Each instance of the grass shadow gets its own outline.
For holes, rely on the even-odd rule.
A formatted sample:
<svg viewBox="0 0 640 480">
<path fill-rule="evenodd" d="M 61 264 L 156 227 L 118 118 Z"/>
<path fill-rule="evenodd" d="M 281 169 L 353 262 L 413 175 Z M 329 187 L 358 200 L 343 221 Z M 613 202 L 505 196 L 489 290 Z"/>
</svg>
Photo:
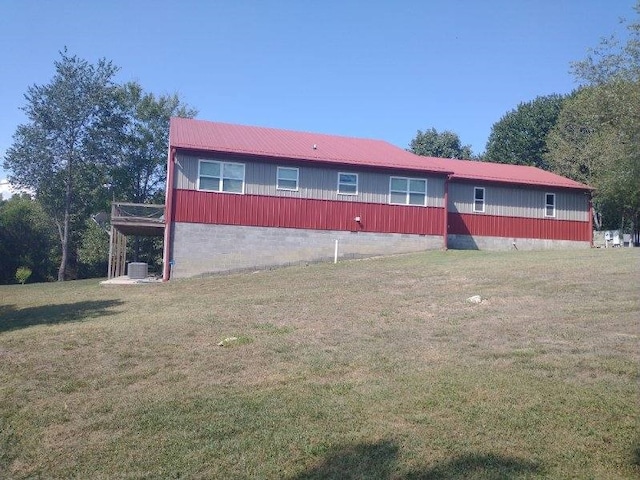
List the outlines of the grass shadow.
<svg viewBox="0 0 640 480">
<path fill-rule="evenodd" d="M 124 304 L 119 300 L 102 300 L 98 301 L 85 301 L 63 304 L 54 304 L 20 309 L 16 309 L 14 305 L 8 305 L 0 306 L 0 333 L 12 330 L 39 325 L 51 325 L 63 323 L 84 321 L 93 318 L 115 314 L 109 309 Z"/>
<path fill-rule="evenodd" d="M 369 443 L 341 448 L 328 454 L 322 463 L 289 479 L 292 480 L 337 479 L 349 480 L 374 478 L 383 480 L 393 478 L 408 480 L 473 479 L 504 480 L 521 478 L 544 473 L 539 464 L 522 459 L 494 454 L 472 454 L 460 455 L 420 470 L 402 474 L 398 470 L 399 447 L 393 442 L 384 440 L 376 443 Z"/>
<path fill-rule="evenodd" d="M 340 479 L 347 480 L 371 478 L 380 479 L 390 478 L 396 464 L 398 455 L 398 446 L 390 441 L 380 441 L 380 442 L 355 445 L 338 449 L 329 454 L 321 464 L 290 479 L 293 480 L 324 479 Z"/>
<path fill-rule="evenodd" d="M 543 473 L 539 464 L 522 459 L 493 454 L 465 454 L 439 463 L 422 471 L 411 473 L 402 478 L 409 480 L 463 479 L 477 479 L 504 480 L 522 477 L 528 478 L 533 474 L 539 474 Z"/>
</svg>

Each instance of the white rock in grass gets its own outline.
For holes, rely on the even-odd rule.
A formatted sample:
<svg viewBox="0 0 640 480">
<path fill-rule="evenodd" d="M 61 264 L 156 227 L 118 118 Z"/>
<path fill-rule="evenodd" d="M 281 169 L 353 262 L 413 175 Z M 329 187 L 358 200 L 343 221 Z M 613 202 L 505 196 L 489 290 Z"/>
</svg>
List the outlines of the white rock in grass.
<svg viewBox="0 0 640 480">
<path fill-rule="evenodd" d="M 218 346 L 225 346 L 233 342 L 238 340 L 238 338 L 236 337 L 227 337 L 222 341 L 218 343 Z"/>
<path fill-rule="evenodd" d="M 468 298 L 467 297 L 467 302 L 478 304 L 482 302 L 482 299 L 480 295 L 475 295 Z"/>
</svg>

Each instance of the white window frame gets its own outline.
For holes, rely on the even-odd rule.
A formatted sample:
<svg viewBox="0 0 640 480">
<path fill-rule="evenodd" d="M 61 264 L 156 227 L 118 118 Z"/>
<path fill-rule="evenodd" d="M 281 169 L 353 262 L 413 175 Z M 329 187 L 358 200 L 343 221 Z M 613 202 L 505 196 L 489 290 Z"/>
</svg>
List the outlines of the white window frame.
<svg viewBox="0 0 640 480">
<path fill-rule="evenodd" d="M 390 176 L 389 181 L 389 204 L 398 205 L 421 206 L 427 206 L 427 192 L 428 184 L 427 179 L 423 178 L 408 177 L 396 176 Z M 394 179 L 405 180 L 407 181 L 407 190 L 392 190 L 392 183 Z M 424 192 L 422 192 L 411 190 L 411 180 L 424 182 Z M 411 193 L 416 194 L 424 194 L 424 201 L 422 204 L 418 204 L 410 203 Z M 405 201 L 401 203 L 393 202 L 392 199 L 392 193 L 401 193 L 405 195 Z"/>
<path fill-rule="evenodd" d="M 338 172 L 337 179 L 338 183 L 337 184 L 337 194 L 340 195 L 352 195 L 350 196 L 358 195 L 359 187 L 359 178 L 357 173 L 349 172 Z M 341 175 L 350 175 L 355 176 L 355 192 L 347 192 L 341 191 L 341 185 L 347 185 L 351 186 L 353 184 L 341 182 Z"/>
<path fill-rule="evenodd" d="M 245 164 L 234 162 L 228 162 L 216 160 L 203 159 L 199 159 L 198 164 L 198 169 L 197 190 L 202 191 L 236 194 L 245 194 L 245 179 L 246 173 Z M 233 165 L 242 167 L 242 188 L 240 192 L 224 190 L 224 179 L 233 180 L 239 180 L 239 179 L 227 176 L 225 178 L 224 168 L 225 170 L 225 165 Z M 205 175 L 201 174 L 201 166 L 203 163 L 218 164 L 220 171 L 220 176 L 216 177 L 209 175 Z M 201 188 L 200 182 L 202 177 L 207 178 L 218 178 L 218 189 L 211 189 Z"/>
<path fill-rule="evenodd" d="M 473 200 L 473 212 L 476 213 L 484 213 L 485 211 L 486 199 L 486 189 L 483 187 L 474 187 Z M 482 191 L 482 200 L 481 209 L 476 208 L 477 202 L 481 201 L 476 197 L 476 192 L 479 192 L 477 191 Z"/>
<path fill-rule="evenodd" d="M 299 168 L 295 167 L 286 167 L 278 166 L 276 176 L 276 190 L 293 191 L 299 191 Z M 292 181 L 289 179 L 281 179 L 280 174 L 282 170 L 290 170 L 295 171 L 295 188 L 291 188 L 280 185 L 281 180 Z"/>
<path fill-rule="evenodd" d="M 556 194 L 554 193 L 547 193 L 549 192 L 545 193 L 545 217 L 550 218 L 555 218 L 556 216 Z M 548 200 L 550 196 L 553 200 L 552 203 L 549 203 Z M 552 212 L 553 213 L 549 214 L 549 210 L 550 206 L 552 208 Z"/>
</svg>

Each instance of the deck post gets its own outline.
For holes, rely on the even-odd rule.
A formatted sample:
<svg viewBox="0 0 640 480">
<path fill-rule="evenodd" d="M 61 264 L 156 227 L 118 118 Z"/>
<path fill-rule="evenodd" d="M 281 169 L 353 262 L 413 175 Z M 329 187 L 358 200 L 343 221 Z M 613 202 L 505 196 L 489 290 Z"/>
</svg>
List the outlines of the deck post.
<svg viewBox="0 0 640 480">
<path fill-rule="evenodd" d="M 114 278 L 113 277 L 113 252 L 114 242 L 115 230 L 113 226 L 110 227 L 109 238 L 109 242 L 108 265 L 108 279 Z"/>
</svg>

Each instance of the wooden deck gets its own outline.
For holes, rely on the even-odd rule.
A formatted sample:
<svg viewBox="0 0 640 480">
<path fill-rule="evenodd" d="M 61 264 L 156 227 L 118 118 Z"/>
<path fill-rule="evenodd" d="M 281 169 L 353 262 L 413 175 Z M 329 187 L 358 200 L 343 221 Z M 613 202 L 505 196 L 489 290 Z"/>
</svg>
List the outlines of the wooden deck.
<svg viewBox="0 0 640 480">
<path fill-rule="evenodd" d="M 165 224 L 164 217 L 165 205 L 140 204 L 117 202 L 112 203 L 111 221 L 111 225 L 117 230 L 124 235 L 149 236 L 163 236 Z"/>
<path fill-rule="evenodd" d="M 108 280 L 125 275 L 126 265 L 127 236 L 163 236 L 165 227 L 165 205 L 143 204 L 112 202 L 110 241 L 108 267 Z"/>
</svg>

